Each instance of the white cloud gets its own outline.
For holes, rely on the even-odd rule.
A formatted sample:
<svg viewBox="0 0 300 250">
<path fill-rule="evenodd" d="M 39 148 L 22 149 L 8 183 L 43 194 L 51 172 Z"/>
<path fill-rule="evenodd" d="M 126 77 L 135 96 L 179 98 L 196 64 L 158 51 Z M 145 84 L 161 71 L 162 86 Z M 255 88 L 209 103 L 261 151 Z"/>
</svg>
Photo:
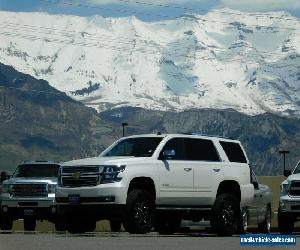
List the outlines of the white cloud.
<svg viewBox="0 0 300 250">
<path fill-rule="evenodd" d="M 281 10 L 300 10 L 300 0 L 220 0 L 220 4 L 221 6 L 244 11 L 262 11 Z"/>
</svg>

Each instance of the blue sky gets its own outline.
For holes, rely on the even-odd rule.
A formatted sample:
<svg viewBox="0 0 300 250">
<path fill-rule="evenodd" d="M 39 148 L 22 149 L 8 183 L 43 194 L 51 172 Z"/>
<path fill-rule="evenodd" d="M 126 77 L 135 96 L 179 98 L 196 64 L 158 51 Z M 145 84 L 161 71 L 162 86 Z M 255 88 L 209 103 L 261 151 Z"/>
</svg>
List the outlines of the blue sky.
<svg viewBox="0 0 300 250">
<path fill-rule="evenodd" d="M 181 15 L 187 12 L 192 12 L 203 14 L 211 9 L 218 8 L 229 8 L 248 12 L 257 11 L 261 12 L 268 11 L 287 11 L 295 16 L 300 17 L 300 0 L 0 0 L 0 10 L 15 11 L 43 11 L 56 14 L 70 14 L 84 16 L 97 15 L 117 17 L 122 16 L 134 15 L 143 20 L 148 21 L 173 18 Z"/>
</svg>

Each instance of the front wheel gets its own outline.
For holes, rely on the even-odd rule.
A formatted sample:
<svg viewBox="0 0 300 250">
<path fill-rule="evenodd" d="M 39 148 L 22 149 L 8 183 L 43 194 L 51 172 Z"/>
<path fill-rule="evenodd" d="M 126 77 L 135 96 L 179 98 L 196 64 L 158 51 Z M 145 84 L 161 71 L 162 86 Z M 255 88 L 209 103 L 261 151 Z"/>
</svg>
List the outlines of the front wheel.
<svg viewBox="0 0 300 250">
<path fill-rule="evenodd" d="M 259 232 L 266 233 L 264 234 L 269 234 L 271 230 L 271 221 L 272 213 L 271 208 L 272 207 L 268 206 L 267 207 L 265 218 L 263 222 L 259 224 L 258 223 L 258 228 Z"/>
<path fill-rule="evenodd" d="M 65 219 L 61 216 L 57 216 L 56 220 L 55 221 L 55 230 L 58 232 L 66 231 L 67 229 L 67 223 Z"/>
<path fill-rule="evenodd" d="M 126 230 L 130 233 L 145 234 L 151 231 L 153 224 L 154 219 L 155 203 L 154 198 L 152 194 L 145 190 L 137 189 L 130 192 L 127 197 L 126 203 L 126 207 L 127 215 L 124 219 L 124 226 Z"/>
<path fill-rule="evenodd" d="M 30 218 L 30 217 L 28 218 L 24 218 L 24 231 L 35 231 L 36 225 L 36 219 L 34 218 Z"/>
<path fill-rule="evenodd" d="M 281 212 L 279 208 L 278 213 L 278 228 L 280 233 L 283 234 L 292 234 L 292 233 L 294 230 L 294 219 L 289 214 Z"/>
<path fill-rule="evenodd" d="M 218 235 L 223 236 L 230 236 L 238 232 L 240 225 L 242 224 L 241 219 L 241 214 L 240 210 L 239 203 L 235 197 L 233 195 L 224 193 L 225 194 L 220 194 L 216 199 L 212 209 L 211 224 L 211 225 L 213 229 Z"/>
<path fill-rule="evenodd" d="M 4 230 L 8 230 L 6 231 L 12 230 L 13 224 L 13 219 L 11 217 L 4 215 L 3 217 L 2 215 L 1 222 L 1 229 Z"/>
</svg>

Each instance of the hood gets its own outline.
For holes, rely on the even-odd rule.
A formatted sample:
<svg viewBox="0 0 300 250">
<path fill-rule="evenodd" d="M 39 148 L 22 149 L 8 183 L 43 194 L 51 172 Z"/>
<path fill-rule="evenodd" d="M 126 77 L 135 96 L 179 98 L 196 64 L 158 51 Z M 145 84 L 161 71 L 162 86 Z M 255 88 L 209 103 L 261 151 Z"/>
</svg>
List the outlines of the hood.
<svg viewBox="0 0 300 250">
<path fill-rule="evenodd" d="M 62 164 L 62 166 L 84 166 L 107 165 L 115 165 L 113 164 L 119 165 L 120 163 L 124 164 L 132 162 L 133 163 L 139 161 L 137 162 L 145 161 L 142 159 L 148 159 L 148 160 L 152 157 L 142 157 L 124 156 L 120 156 L 116 157 L 99 157 L 87 158 L 69 161 Z"/>
<path fill-rule="evenodd" d="M 259 184 L 259 189 L 261 190 L 265 190 L 265 191 L 269 190 L 270 191 L 271 190 L 269 186 L 263 184 Z"/>
<path fill-rule="evenodd" d="M 293 174 L 289 176 L 288 177 L 287 179 L 282 182 L 282 184 L 286 184 L 292 181 L 300 181 L 300 173 L 296 174 Z"/>
<path fill-rule="evenodd" d="M 38 178 L 18 177 L 16 178 L 12 178 L 3 182 L 3 184 L 24 184 L 29 183 L 27 184 L 39 183 L 56 184 L 57 184 L 57 179 L 56 177 L 50 178 Z"/>
</svg>

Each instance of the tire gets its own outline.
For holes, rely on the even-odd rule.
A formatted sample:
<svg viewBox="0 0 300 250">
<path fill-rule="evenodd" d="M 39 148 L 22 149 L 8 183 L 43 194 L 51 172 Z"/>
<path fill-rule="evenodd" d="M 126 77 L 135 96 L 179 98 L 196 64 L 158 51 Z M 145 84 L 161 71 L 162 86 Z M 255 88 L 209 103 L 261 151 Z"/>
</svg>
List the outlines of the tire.
<svg viewBox="0 0 300 250">
<path fill-rule="evenodd" d="M 241 221 L 238 231 L 241 235 L 246 234 L 248 230 L 248 212 L 246 208 L 243 208 L 241 212 Z"/>
<path fill-rule="evenodd" d="M 180 215 L 169 214 L 161 213 L 156 216 L 155 225 L 155 231 L 156 231 L 160 234 L 173 234 L 179 231 L 180 226 L 181 224 L 181 220 L 182 220 Z"/>
<path fill-rule="evenodd" d="M 236 198 L 232 195 L 224 193 L 219 195 L 216 199 L 212 209 L 211 222 L 212 227 L 214 232 L 221 236 L 231 236 L 239 231 L 242 223 L 241 214 L 239 203 Z"/>
<path fill-rule="evenodd" d="M 263 222 L 258 224 L 258 228 L 259 232 L 266 234 L 269 234 L 271 230 L 271 221 L 272 213 L 271 208 L 272 207 L 268 206 L 267 207 L 265 218 Z"/>
<path fill-rule="evenodd" d="M 36 219 L 34 218 L 24 218 L 24 231 L 35 231 L 36 225 Z"/>
<path fill-rule="evenodd" d="M 1 228 L 2 230 L 6 230 L 8 231 L 12 230 L 13 224 L 13 219 L 11 217 L 7 216 L 2 216 L 1 223 Z"/>
<path fill-rule="evenodd" d="M 57 217 L 55 221 L 55 230 L 58 232 L 62 232 L 67 230 L 67 225 L 66 221 L 62 218 L 61 217 Z"/>
<path fill-rule="evenodd" d="M 111 232 L 120 232 L 121 230 L 122 222 L 119 220 L 111 219 L 113 220 L 108 221 L 110 222 L 110 226 Z"/>
<path fill-rule="evenodd" d="M 278 213 L 278 228 L 280 233 L 283 234 L 292 234 L 292 233 L 294 230 L 294 219 L 289 214 L 281 212 L 279 208 Z"/>
<path fill-rule="evenodd" d="M 124 226 L 126 230 L 130 233 L 135 234 L 145 234 L 151 231 L 153 224 L 154 220 L 155 204 L 154 198 L 147 190 L 137 189 L 130 192 L 127 197 L 126 204 L 126 211 L 127 215 L 124 219 Z"/>
</svg>

